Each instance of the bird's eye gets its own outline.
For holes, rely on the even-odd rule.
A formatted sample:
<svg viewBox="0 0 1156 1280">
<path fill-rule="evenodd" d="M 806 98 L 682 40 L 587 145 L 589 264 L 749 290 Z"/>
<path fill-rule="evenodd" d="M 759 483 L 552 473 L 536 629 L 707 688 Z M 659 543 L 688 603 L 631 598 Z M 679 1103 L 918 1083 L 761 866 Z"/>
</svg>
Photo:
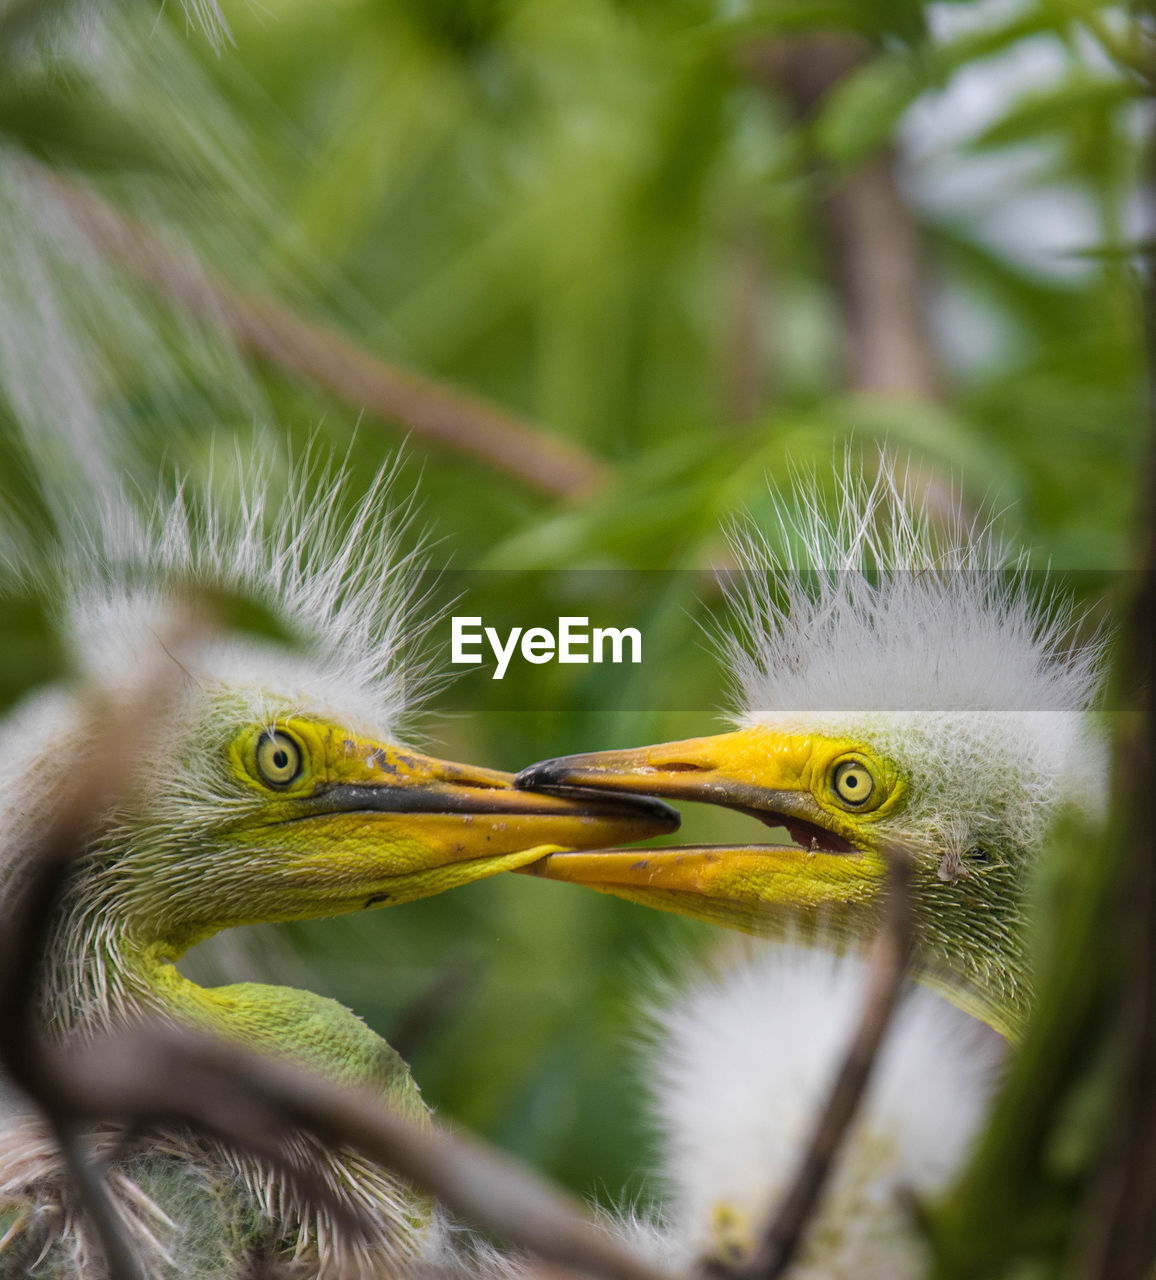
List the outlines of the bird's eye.
<svg viewBox="0 0 1156 1280">
<path fill-rule="evenodd" d="M 841 802 L 851 807 L 860 808 L 870 799 L 875 789 L 875 781 L 868 769 L 860 761 L 846 760 L 837 765 L 832 776 L 832 785 L 836 795 Z"/>
<path fill-rule="evenodd" d="M 299 773 L 301 765 L 301 751 L 296 742 L 285 733 L 273 730 L 264 734 L 258 742 L 256 750 L 256 764 L 262 778 L 269 786 L 284 787 L 292 783 Z"/>
</svg>

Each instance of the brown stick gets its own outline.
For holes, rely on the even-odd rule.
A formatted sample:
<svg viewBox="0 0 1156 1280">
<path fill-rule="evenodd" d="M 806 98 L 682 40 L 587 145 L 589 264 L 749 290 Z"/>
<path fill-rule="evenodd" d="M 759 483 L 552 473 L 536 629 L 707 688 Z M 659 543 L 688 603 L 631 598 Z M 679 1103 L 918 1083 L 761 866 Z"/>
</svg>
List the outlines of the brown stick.
<svg viewBox="0 0 1156 1280">
<path fill-rule="evenodd" d="M 819 1115 L 809 1144 L 793 1180 L 749 1262 L 735 1269 L 711 1259 L 700 1269 L 714 1280 L 774 1280 L 785 1272 L 795 1256 L 816 1209 L 835 1160 L 860 1105 L 880 1049 L 903 989 L 913 942 L 908 855 L 895 848 L 890 853 L 890 875 L 885 919 L 872 949 L 866 995 L 855 1032 L 827 1100 Z"/>
<path fill-rule="evenodd" d="M 823 175 L 827 188 L 821 207 L 828 259 L 842 313 L 845 379 L 851 390 L 935 400 L 941 398 L 946 380 L 925 313 L 926 283 L 916 223 L 898 185 L 896 152 L 889 146 L 848 175 Z M 868 59 L 872 50 L 868 42 L 847 34 L 828 33 L 748 46 L 742 59 L 752 73 L 783 93 L 797 118 L 808 118 L 836 84 Z"/>
<path fill-rule="evenodd" d="M 569 441 L 523 419 L 477 395 L 377 357 L 340 332 L 310 320 L 269 299 L 248 299 L 197 261 L 187 246 L 169 246 L 150 228 L 125 216 L 88 188 L 44 174 L 41 184 L 61 203 L 79 232 L 105 257 L 157 290 L 168 301 L 228 334 L 242 351 L 268 359 L 295 376 L 324 388 L 358 412 L 404 423 L 414 434 L 465 456 L 476 458 L 543 493 L 578 501 L 604 486 L 613 475 L 610 465 Z"/>
<path fill-rule="evenodd" d="M 83 853 L 98 821 L 131 785 L 139 755 L 168 709 L 180 661 L 146 670 L 135 692 L 104 708 L 80 768 L 73 774 L 71 795 L 45 821 L 35 849 L 29 851 L 29 875 L 7 904 L 0 940 L 0 1065 L 43 1111 L 57 1139 L 79 1205 L 100 1240 L 111 1280 L 144 1280 L 101 1177 L 86 1155 L 74 1117 L 63 1103 L 69 1087 L 43 1040 L 36 1009 L 36 993 L 55 908 L 63 889 L 69 865 Z M 165 655 L 187 650 L 203 637 L 203 625 L 184 611 L 168 628 L 168 643 L 160 642 Z"/>
<path fill-rule="evenodd" d="M 389 1111 L 376 1096 L 344 1088 L 292 1065 L 193 1032 L 150 1025 L 103 1039 L 57 1059 L 57 1074 L 67 1085 L 58 1102 L 78 1121 L 114 1120 L 129 1126 L 190 1124 L 231 1144 L 277 1159 L 277 1135 L 296 1129 L 311 1132 L 327 1143 L 357 1150 L 430 1193 L 458 1215 L 547 1260 L 614 1280 L 670 1280 L 590 1218 L 582 1206 L 507 1156 L 470 1137 L 414 1123 Z"/>
</svg>

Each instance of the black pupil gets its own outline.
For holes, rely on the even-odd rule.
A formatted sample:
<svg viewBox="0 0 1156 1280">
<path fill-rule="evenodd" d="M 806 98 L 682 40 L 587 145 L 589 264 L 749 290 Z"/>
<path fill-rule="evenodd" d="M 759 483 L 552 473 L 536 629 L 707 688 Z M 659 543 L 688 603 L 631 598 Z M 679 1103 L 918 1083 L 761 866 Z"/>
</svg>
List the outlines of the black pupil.
<svg viewBox="0 0 1156 1280">
<path fill-rule="evenodd" d="M 856 788 L 859 784 L 858 778 L 852 773 L 847 776 L 845 781 L 848 788 L 852 789 Z"/>
<path fill-rule="evenodd" d="M 281 769 L 285 768 L 290 760 L 287 752 L 282 748 L 278 748 L 273 755 L 273 762 L 276 768 Z"/>
</svg>

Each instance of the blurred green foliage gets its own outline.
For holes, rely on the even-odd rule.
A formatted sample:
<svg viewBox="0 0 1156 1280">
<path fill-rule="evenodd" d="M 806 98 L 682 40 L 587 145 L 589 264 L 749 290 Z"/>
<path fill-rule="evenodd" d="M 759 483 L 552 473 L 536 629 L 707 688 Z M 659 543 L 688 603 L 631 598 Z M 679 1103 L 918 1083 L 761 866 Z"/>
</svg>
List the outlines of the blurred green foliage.
<svg viewBox="0 0 1156 1280">
<path fill-rule="evenodd" d="M 195 318 L 78 243 L 53 241 L 16 185 L 28 161 L 91 184 L 118 207 L 194 250 L 223 281 L 335 327 L 371 351 L 490 397 L 614 464 L 613 483 L 581 503 L 559 503 L 476 461 L 409 440 L 398 493 L 416 488 L 435 563 L 504 573 L 471 578 L 467 612 L 620 615 L 621 576 L 590 577 L 578 592 L 559 569 L 669 570 L 628 602 L 645 632 L 648 659 L 640 669 L 549 668 L 536 711 L 483 678 L 439 694 L 425 728 L 442 753 L 509 769 L 552 754 L 714 731 L 725 682 L 697 624 L 719 607 L 708 569 L 728 561 L 721 526 L 741 515 L 770 516 L 767 483 L 883 443 L 1000 520 L 1037 560 L 1077 569 L 1094 610 L 1127 566 L 1143 420 L 1136 211 L 1144 138 L 1138 79 L 1121 58 L 1129 35 L 1115 6 L 1080 0 L 1001 4 L 660 0 L 346 0 L 330 3 L 224 1 L 231 40 L 217 49 L 174 7 L 124 1 L 89 19 L 62 4 L 39 18 L 13 4 L 0 29 L 0 291 L 0 500 L 35 532 L 51 525 L 13 428 L 42 441 L 70 413 L 111 433 L 113 455 L 147 487 L 163 461 L 227 484 L 230 437 L 268 457 L 276 475 L 312 441 L 341 454 L 365 481 L 404 439 L 404 426 L 371 420 L 299 374 L 248 357 L 203 316 Z M 243 962 L 265 976 L 290 975 L 338 997 L 405 1046 L 429 1101 L 587 1194 L 645 1193 L 640 1090 L 628 1048 L 635 1006 L 655 977 L 721 940 L 708 929 L 564 886 L 511 876 L 390 912 L 253 933 L 240 958 L 230 940 L 190 962 L 221 976 Z M 947 372 L 943 399 L 867 397 L 846 384 L 840 358 L 846 327 L 822 205 L 834 187 L 893 148 L 928 265 L 928 317 Z M 862 61 L 803 117 L 752 68 L 752 57 L 813 29 L 866 42 Z M 6 608 L 0 664 L 4 700 L 56 670 L 35 601 Z M 681 840 L 722 840 L 733 815 L 688 812 Z M 16 273 L 17 253 L 39 255 L 36 279 Z M 54 394 L 31 396 L 37 369 Z"/>
</svg>

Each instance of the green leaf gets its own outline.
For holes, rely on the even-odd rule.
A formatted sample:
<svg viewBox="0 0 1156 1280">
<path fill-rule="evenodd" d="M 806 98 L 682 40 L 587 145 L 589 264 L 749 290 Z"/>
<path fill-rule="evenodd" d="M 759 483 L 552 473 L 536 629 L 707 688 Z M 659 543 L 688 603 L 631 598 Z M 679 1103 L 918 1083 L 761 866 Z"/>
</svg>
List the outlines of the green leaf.
<svg viewBox="0 0 1156 1280">
<path fill-rule="evenodd" d="M 1141 91 L 1134 85 L 1121 79 L 1090 75 L 1080 71 L 1056 86 L 1027 94 L 1018 99 L 1007 113 L 971 141 L 972 149 L 991 149 L 1033 140 L 1047 134 L 1066 130 L 1095 114 L 1105 112 L 1141 97 Z"/>
<path fill-rule="evenodd" d="M 1025 38 L 1056 28 L 1056 18 L 1042 10 L 1016 16 L 1012 21 L 978 29 L 937 45 L 922 45 L 912 50 L 883 54 L 847 76 L 831 91 L 813 127 L 817 144 L 828 160 L 839 165 L 853 165 L 889 140 L 904 112 L 921 94 L 943 84 L 962 67 L 1002 51 Z"/>
<path fill-rule="evenodd" d="M 845 78 L 828 96 L 814 127 L 815 140 L 827 159 L 838 165 L 852 165 L 887 142 L 900 116 L 926 86 L 927 78 L 912 58 L 899 54 L 881 56 Z"/>
</svg>

